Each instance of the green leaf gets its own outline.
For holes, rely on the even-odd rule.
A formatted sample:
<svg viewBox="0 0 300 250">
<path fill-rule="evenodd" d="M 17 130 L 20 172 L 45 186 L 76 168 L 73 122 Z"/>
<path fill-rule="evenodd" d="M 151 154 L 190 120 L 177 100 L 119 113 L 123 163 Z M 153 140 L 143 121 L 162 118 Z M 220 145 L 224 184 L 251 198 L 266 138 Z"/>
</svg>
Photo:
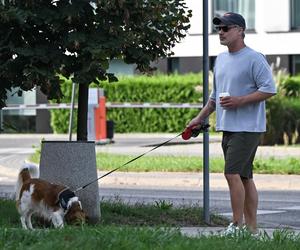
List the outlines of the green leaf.
<svg viewBox="0 0 300 250">
<path fill-rule="evenodd" d="M 190 12 L 185 6 L 185 0 L 154 0 L 116 1 L 93 1 L 93 6 L 87 0 L 65 1 L 33 1 L 15 0 L 13 1 L 5 1 L 5 5 L 0 4 L 0 62 L 1 78 L 0 93 L 11 87 L 20 87 L 26 90 L 38 85 L 49 99 L 62 99 L 61 87 L 56 78 L 57 73 L 61 73 L 67 77 L 74 75 L 75 82 L 88 84 L 94 81 L 100 81 L 108 79 L 109 83 L 118 80 L 113 74 L 108 74 L 109 60 L 116 58 L 122 58 L 127 63 L 137 64 L 137 69 L 144 73 L 150 73 L 155 69 L 150 66 L 152 61 L 169 56 L 172 47 L 182 38 L 189 27 Z M 7 98 L 5 94 L 0 94 L 0 108 L 4 105 Z"/>
</svg>

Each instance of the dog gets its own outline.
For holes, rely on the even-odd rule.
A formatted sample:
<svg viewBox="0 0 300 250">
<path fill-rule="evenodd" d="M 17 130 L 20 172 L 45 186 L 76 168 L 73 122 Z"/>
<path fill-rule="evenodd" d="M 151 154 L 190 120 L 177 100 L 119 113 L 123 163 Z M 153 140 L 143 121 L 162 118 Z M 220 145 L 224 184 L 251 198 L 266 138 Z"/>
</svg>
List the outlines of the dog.
<svg viewBox="0 0 300 250">
<path fill-rule="evenodd" d="M 25 163 L 21 168 L 18 175 L 18 179 L 16 185 L 16 206 L 19 213 L 22 226 L 25 229 L 33 229 L 31 218 L 33 214 L 35 214 L 47 220 L 51 221 L 55 228 L 60 228 L 64 227 L 64 220 L 67 224 L 84 223 L 86 219 L 86 215 L 82 208 L 81 203 L 76 195 L 70 189 L 63 185 L 54 184 L 38 178 L 38 169 L 36 165 Z"/>
</svg>

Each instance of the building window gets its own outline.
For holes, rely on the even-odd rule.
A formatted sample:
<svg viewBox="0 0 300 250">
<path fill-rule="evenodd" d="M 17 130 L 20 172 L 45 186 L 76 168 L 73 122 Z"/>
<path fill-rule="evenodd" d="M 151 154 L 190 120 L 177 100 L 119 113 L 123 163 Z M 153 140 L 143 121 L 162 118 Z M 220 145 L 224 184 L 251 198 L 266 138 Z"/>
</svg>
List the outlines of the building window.
<svg viewBox="0 0 300 250">
<path fill-rule="evenodd" d="M 291 29 L 294 30 L 300 30 L 300 1 L 298 0 L 291 0 L 291 19 L 292 17 L 291 24 Z"/>
<path fill-rule="evenodd" d="M 179 58 L 177 57 L 169 57 L 167 60 L 167 72 L 170 73 L 179 73 Z"/>
<path fill-rule="evenodd" d="M 37 111 L 32 109 L 20 109 L 18 110 L 1 110 L 0 117 L 0 129 L 7 133 L 31 133 L 35 132 L 36 126 L 36 119 Z M 34 89 L 30 91 L 23 91 L 22 96 L 18 96 L 17 92 L 18 92 L 19 88 L 14 88 L 11 92 L 7 92 L 8 97 L 6 103 L 9 104 L 24 105 L 22 104 L 28 105 L 32 105 L 36 104 L 36 90 Z"/>
<path fill-rule="evenodd" d="M 34 89 L 30 91 L 22 91 L 22 95 L 20 97 L 17 93 L 19 90 L 19 88 L 16 88 L 11 91 L 6 93 L 8 97 L 6 103 L 8 104 L 27 105 L 35 105 L 36 103 L 36 90 Z M 30 116 L 35 116 L 36 114 L 36 110 L 32 109 L 20 109 L 18 110 L 5 110 L 5 114 L 13 115 Z"/>
<path fill-rule="evenodd" d="M 292 58 L 292 69 L 291 71 L 293 72 L 290 72 L 294 75 L 300 75 L 300 55 L 293 55 Z"/>
<path fill-rule="evenodd" d="M 215 62 L 217 57 L 215 56 L 210 56 L 209 59 L 209 70 L 213 71 L 214 70 Z"/>
<path fill-rule="evenodd" d="M 110 61 L 109 66 L 108 72 L 116 74 L 117 76 L 126 75 L 134 75 L 136 66 L 135 64 L 127 64 L 122 60 L 118 59 L 114 59 Z"/>
<path fill-rule="evenodd" d="M 221 16 L 227 12 L 235 12 L 241 14 L 245 19 L 247 28 L 245 29 L 250 30 L 255 30 L 255 1 L 251 0 L 214 0 L 213 3 L 213 16 Z"/>
</svg>

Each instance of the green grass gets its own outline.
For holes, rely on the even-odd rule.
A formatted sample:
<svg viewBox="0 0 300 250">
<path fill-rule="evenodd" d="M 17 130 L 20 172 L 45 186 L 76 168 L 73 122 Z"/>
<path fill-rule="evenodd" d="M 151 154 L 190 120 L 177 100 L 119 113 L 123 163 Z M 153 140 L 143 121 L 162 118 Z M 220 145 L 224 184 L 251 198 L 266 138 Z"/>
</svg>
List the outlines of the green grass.
<svg viewBox="0 0 300 250">
<path fill-rule="evenodd" d="M 164 229 L 158 228 L 147 228 L 104 226 L 97 227 L 65 228 L 62 230 L 40 230 L 30 231 L 0 228 L 0 249 L 29 249 L 36 250 L 71 249 L 116 249 L 118 250 L 127 249 L 131 250 L 136 249 L 141 250 L 146 249 L 183 250 L 190 249 L 231 250 L 233 249 L 242 250 L 246 249 L 261 250 L 269 249 L 278 250 L 286 249 L 293 250 L 299 249 L 300 240 L 298 236 L 292 233 L 287 232 L 278 232 L 275 238 L 271 239 L 266 237 L 259 240 L 249 235 L 243 235 L 239 237 L 229 238 L 214 236 L 190 238 L 181 234 L 179 230 Z"/>
<path fill-rule="evenodd" d="M 294 174 L 299 175 L 300 173 L 300 155 L 299 158 L 290 157 L 282 158 L 276 158 L 272 157 L 267 159 L 261 159 L 255 160 L 254 165 L 254 171 L 255 173 L 268 174 Z"/>
<path fill-rule="evenodd" d="M 187 156 L 152 156 L 146 155 L 120 169 L 122 171 L 147 172 L 155 171 L 172 172 L 198 172 L 203 170 L 203 158 L 194 156 L 189 157 Z M 300 155 L 299 158 L 292 157 L 278 158 L 271 157 L 269 158 L 257 158 L 254 162 L 254 173 L 267 174 L 293 174 L 300 175 Z M 97 153 L 96 160 L 98 169 L 107 171 L 121 166 L 128 161 L 134 158 L 133 156 L 122 155 L 103 153 Z M 224 168 L 224 160 L 220 157 L 210 157 L 210 173 L 222 173 Z M 35 153 L 30 158 L 31 161 L 38 163 L 40 158 L 40 151 L 38 148 Z"/>
<path fill-rule="evenodd" d="M 117 201 L 103 202 L 101 204 L 101 214 L 102 212 L 101 224 L 110 225 L 112 224 L 117 225 L 148 226 L 172 226 L 174 227 L 179 226 L 183 227 L 188 226 L 203 226 L 208 225 L 203 220 L 203 209 L 196 205 L 188 206 L 174 207 L 172 203 L 167 202 L 164 200 L 159 200 L 152 204 L 144 204 L 138 203 L 131 205 L 127 204 L 125 205 L 121 202 Z M 226 226 L 230 222 L 225 218 L 211 213 L 211 222 L 209 226 Z"/>
<path fill-rule="evenodd" d="M 208 226 L 203 220 L 203 213 L 202 208 L 197 205 L 188 206 L 174 207 L 172 203 L 162 200 L 157 201 L 152 204 L 145 204 L 141 203 L 131 204 L 127 204 L 118 199 L 107 201 L 101 201 L 101 225 L 120 225 L 143 226 L 194 226 Z M 15 202 L 11 200 L 0 200 L 0 215 L 6 215 L 4 216 L 0 216 L 0 225 L 7 227 L 21 227 L 18 214 L 15 206 Z M 226 218 L 212 214 L 210 226 L 226 226 L 229 222 Z"/>
<path fill-rule="evenodd" d="M 203 170 L 203 158 L 193 156 L 189 157 L 175 156 L 145 156 L 129 164 L 120 170 L 125 171 L 149 172 L 153 171 L 174 172 L 198 172 Z M 287 157 L 285 158 L 274 158 L 257 158 L 254 162 L 254 172 L 262 174 L 300 174 L 300 158 Z M 98 153 L 97 156 L 97 167 L 101 170 L 110 170 L 118 167 L 133 158 L 129 156 L 112 154 Z M 220 157 L 210 158 L 210 173 L 222 173 L 224 169 L 224 160 Z"/>
<path fill-rule="evenodd" d="M 123 167 L 122 171 L 151 172 L 152 171 L 177 172 L 197 172 L 202 171 L 202 158 L 198 157 L 167 156 L 145 156 Z M 97 163 L 97 167 L 101 170 L 109 170 L 120 166 L 135 157 L 124 155 L 119 155 L 102 153 L 98 153 L 96 159 Z M 210 161 L 211 166 L 210 169 L 213 172 L 222 172 L 223 168 L 223 159 L 219 158 L 212 158 Z"/>
<path fill-rule="evenodd" d="M 248 249 L 259 250 L 272 249 L 276 250 L 286 249 L 293 250 L 299 249 L 300 243 L 300 236 L 290 231 L 275 231 L 272 238 L 262 233 L 258 239 L 246 232 L 235 237 L 223 237 L 219 235 L 188 237 L 181 234 L 179 227 L 187 224 L 198 225 L 196 222 L 201 214 L 200 208 L 175 208 L 170 204 L 163 201 L 158 202 L 152 205 L 137 205 L 131 206 L 123 204 L 118 201 L 101 203 L 102 220 L 100 224 L 96 225 L 84 225 L 76 227 L 67 226 L 62 229 L 44 228 L 37 228 L 33 231 L 23 230 L 20 225 L 19 218 L 13 201 L 4 200 L 0 200 L 0 249 L 30 249 L 35 250 L 72 249 L 119 249 L 129 250 L 136 249 L 170 249 L 174 250 L 197 249 L 223 250 L 242 249 Z M 165 220 L 166 216 L 170 219 Z"/>
</svg>

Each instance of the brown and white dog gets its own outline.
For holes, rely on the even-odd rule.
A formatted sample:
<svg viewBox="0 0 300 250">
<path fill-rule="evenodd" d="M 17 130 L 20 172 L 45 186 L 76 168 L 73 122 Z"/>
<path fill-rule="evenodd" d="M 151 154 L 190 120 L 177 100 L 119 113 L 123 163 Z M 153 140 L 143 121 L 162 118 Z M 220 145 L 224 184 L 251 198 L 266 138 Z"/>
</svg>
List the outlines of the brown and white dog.
<svg viewBox="0 0 300 250">
<path fill-rule="evenodd" d="M 22 227 L 25 229 L 33 229 L 31 219 L 32 215 L 36 214 L 41 217 L 52 222 L 55 228 L 60 228 L 64 226 L 64 220 L 69 224 L 85 222 L 86 216 L 82 209 L 81 203 L 78 198 L 72 191 L 65 186 L 50 183 L 44 180 L 38 178 L 38 168 L 32 164 L 24 164 L 20 170 L 16 186 L 16 205 L 21 218 Z"/>
</svg>

